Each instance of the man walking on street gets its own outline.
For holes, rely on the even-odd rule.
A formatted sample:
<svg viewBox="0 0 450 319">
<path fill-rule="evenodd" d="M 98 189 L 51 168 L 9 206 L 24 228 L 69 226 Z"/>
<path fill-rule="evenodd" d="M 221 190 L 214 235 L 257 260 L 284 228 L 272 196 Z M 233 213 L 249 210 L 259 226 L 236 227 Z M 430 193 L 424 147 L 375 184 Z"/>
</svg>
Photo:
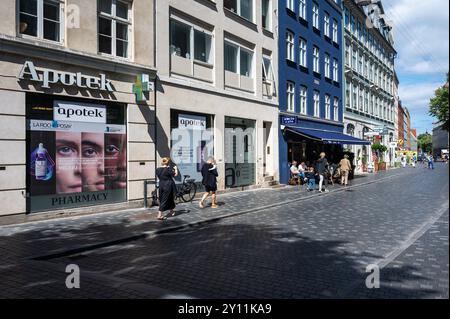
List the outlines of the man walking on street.
<svg viewBox="0 0 450 319">
<path fill-rule="evenodd" d="M 351 169 L 351 164 L 348 158 L 350 157 L 346 154 L 345 154 L 343 159 L 340 162 L 341 180 L 341 185 L 347 186 L 348 184 L 348 180 L 349 172 Z"/>
</svg>

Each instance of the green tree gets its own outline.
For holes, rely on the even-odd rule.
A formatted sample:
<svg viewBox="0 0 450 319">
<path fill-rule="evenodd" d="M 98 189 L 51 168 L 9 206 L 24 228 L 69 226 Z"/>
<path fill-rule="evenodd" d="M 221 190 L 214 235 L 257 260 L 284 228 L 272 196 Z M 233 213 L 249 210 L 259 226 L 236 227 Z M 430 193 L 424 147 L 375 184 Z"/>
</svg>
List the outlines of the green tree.
<svg viewBox="0 0 450 319">
<path fill-rule="evenodd" d="M 432 151 L 432 135 L 428 133 L 423 133 L 425 134 L 421 134 L 417 137 L 418 147 L 424 152 L 431 153 Z"/>
<path fill-rule="evenodd" d="M 440 123 L 443 123 L 441 128 L 449 132 L 449 89 L 448 85 L 449 81 L 449 73 L 447 73 L 447 84 L 440 88 L 435 91 L 435 96 L 431 100 L 430 98 L 429 113 L 430 115 L 436 117 Z"/>
</svg>

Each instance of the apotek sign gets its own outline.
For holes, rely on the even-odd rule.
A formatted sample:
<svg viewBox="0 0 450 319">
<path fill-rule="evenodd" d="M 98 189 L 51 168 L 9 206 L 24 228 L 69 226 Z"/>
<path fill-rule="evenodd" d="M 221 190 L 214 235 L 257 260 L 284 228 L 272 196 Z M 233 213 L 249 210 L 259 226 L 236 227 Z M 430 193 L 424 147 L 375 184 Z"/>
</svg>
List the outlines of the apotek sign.
<svg viewBox="0 0 450 319">
<path fill-rule="evenodd" d="M 89 76 L 85 75 L 80 72 L 75 73 L 58 71 L 45 69 L 36 69 L 32 61 L 26 61 L 23 66 L 19 74 L 18 78 L 22 80 L 28 79 L 28 80 L 41 83 L 41 88 L 50 88 L 50 85 L 55 84 L 61 84 L 65 86 L 75 86 L 79 88 L 83 88 L 90 89 L 113 92 L 114 90 L 112 86 L 111 81 L 107 79 L 105 74 L 102 74 L 98 77 Z"/>
<path fill-rule="evenodd" d="M 106 107 L 99 105 L 94 105 L 90 104 L 87 106 L 81 103 L 55 101 L 53 110 L 54 114 L 54 120 L 59 121 L 83 122 L 94 123 L 106 123 Z"/>
</svg>

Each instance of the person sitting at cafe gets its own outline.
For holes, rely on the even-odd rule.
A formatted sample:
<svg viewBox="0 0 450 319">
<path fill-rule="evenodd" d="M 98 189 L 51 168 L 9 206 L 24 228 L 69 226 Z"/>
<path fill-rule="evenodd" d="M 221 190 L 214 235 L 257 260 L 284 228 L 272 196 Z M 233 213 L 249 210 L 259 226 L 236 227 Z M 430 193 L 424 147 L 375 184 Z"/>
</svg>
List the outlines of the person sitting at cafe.
<svg viewBox="0 0 450 319">
<path fill-rule="evenodd" d="M 298 184 L 299 170 L 297 164 L 298 166 L 298 162 L 294 161 L 293 161 L 291 166 L 290 168 L 291 180 L 296 184 Z M 294 185 L 293 183 L 291 184 L 291 183 L 289 184 Z"/>
<path fill-rule="evenodd" d="M 316 180 L 316 175 L 314 171 L 314 167 L 310 167 L 309 166 L 308 171 L 305 172 L 305 176 L 304 180 L 306 184 L 307 182 L 307 190 L 310 191 L 314 190 L 315 188 L 316 183 L 315 178 Z"/>
<path fill-rule="evenodd" d="M 305 178 L 306 166 L 304 162 L 302 162 L 298 167 L 298 172 L 300 173 L 298 173 L 300 180 L 303 180 Z"/>
</svg>

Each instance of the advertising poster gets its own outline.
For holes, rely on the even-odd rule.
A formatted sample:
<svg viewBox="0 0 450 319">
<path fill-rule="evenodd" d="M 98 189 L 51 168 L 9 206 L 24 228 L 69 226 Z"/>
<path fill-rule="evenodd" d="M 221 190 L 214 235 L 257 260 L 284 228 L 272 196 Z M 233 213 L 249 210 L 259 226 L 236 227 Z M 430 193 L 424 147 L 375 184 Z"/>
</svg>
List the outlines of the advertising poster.
<svg viewBox="0 0 450 319">
<path fill-rule="evenodd" d="M 207 128 L 207 117 L 204 116 L 180 113 L 181 114 L 177 114 L 177 127 L 172 130 L 172 154 L 171 156 L 178 168 L 182 176 L 188 175 L 197 182 L 202 182 L 201 168 L 208 158 L 213 155 L 213 136 L 211 130 Z"/>
<path fill-rule="evenodd" d="M 126 128 L 124 114 L 124 105 L 104 105 L 47 99 L 27 103 L 27 119 L 29 142 L 27 146 L 28 154 L 28 166 L 29 210 L 33 212 L 110 203 L 126 200 L 127 181 Z"/>
</svg>

